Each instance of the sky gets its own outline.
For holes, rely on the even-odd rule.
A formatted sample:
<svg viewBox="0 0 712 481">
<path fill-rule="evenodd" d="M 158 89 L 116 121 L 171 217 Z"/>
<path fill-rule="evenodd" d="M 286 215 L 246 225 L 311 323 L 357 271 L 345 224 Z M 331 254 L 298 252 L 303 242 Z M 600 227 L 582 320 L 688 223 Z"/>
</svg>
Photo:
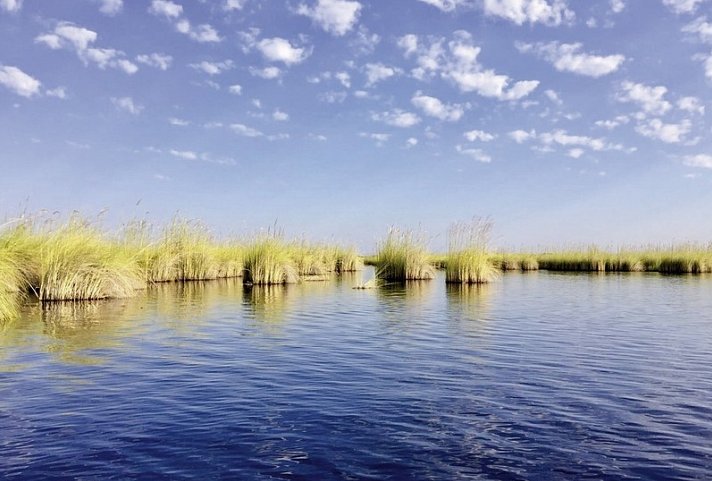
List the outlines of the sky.
<svg viewBox="0 0 712 481">
<path fill-rule="evenodd" d="M 0 0 L 0 216 L 7 219 L 24 212 L 103 214 L 115 227 L 137 217 L 161 225 L 177 215 L 206 222 L 217 235 L 242 235 L 276 224 L 290 236 L 349 243 L 370 251 L 391 225 L 423 231 L 435 250 L 444 246 L 448 225 L 476 217 L 489 217 L 494 223 L 494 244 L 509 248 L 712 241 L 712 124 L 712 0 L 62 0 Z"/>
</svg>

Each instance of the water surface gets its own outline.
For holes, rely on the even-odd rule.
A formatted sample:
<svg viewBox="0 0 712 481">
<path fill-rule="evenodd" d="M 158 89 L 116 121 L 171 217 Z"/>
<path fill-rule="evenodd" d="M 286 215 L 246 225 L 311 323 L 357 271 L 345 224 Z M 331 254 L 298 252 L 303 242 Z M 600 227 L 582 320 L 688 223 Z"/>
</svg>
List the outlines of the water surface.
<svg viewBox="0 0 712 481">
<path fill-rule="evenodd" d="M 445 286 L 443 278 L 370 290 L 351 290 L 359 276 L 281 288 L 243 288 L 238 281 L 160 285 L 131 300 L 27 307 L 21 319 L 4 327 L 0 335 L 0 473 L 10 479 L 254 479 L 348 480 L 463 479 L 545 480 L 594 479 L 712 479 L 712 276 L 667 277 L 656 274 L 574 275 L 536 272 L 505 275 L 499 283 L 479 288 Z"/>
</svg>

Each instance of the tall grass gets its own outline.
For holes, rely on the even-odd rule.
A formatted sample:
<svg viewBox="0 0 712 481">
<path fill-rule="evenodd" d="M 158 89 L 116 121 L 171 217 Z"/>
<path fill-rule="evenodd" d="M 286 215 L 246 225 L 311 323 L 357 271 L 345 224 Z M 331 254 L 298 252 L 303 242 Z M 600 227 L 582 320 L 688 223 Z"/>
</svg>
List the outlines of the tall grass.
<svg viewBox="0 0 712 481">
<path fill-rule="evenodd" d="M 712 272 L 712 245 L 684 244 L 675 246 L 624 247 L 613 250 L 604 250 L 593 246 L 583 249 L 570 249 L 537 255 L 540 268 L 549 270 L 562 271 L 613 272 L 657 272 L 669 274 L 704 273 Z"/>
<path fill-rule="evenodd" d="M 410 231 L 402 231 L 396 228 L 390 228 L 386 238 L 380 243 L 375 262 L 376 268 L 376 277 L 385 280 L 397 281 L 431 279 L 435 277 L 435 270 L 430 261 L 430 257 L 426 249 L 426 244 L 423 238 Z"/>
<path fill-rule="evenodd" d="M 30 243 L 37 263 L 29 277 L 30 285 L 41 301 L 85 300 L 131 297 L 137 288 L 143 287 L 135 253 L 120 248 L 118 244 L 107 239 L 95 228 L 77 217 L 73 217 L 65 224 L 53 229 L 48 229 L 35 233 Z"/>
<path fill-rule="evenodd" d="M 337 250 L 335 270 L 340 273 L 343 272 L 354 272 L 363 270 L 364 266 L 364 261 L 358 253 L 355 248 L 342 248 Z"/>
<path fill-rule="evenodd" d="M 478 284 L 487 283 L 496 279 L 499 272 L 489 251 L 489 241 L 492 225 L 490 221 L 482 219 L 476 219 L 469 223 L 458 223 L 450 227 L 448 238 L 448 251 L 446 261 L 446 283 Z"/>
<path fill-rule="evenodd" d="M 247 284 L 262 285 L 272 285 L 294 283 L 298 282 L 299 278 L 298 268 L 293 259 L 291 253 L 290 246 L 283 242 L 279 236 L 272 234 L 257 236 L 253 241 L 244 248 L 243 282 Z"/>
<path fill-rule="evenodd" d="M 0 227 L 0 251 L 0 323 L 14 319 L 18 313 L 18 306 L 23 293 L 27 290 L 31 261 L 26 255 L 27 251 L 26 247 L 27 235 L 23 225 L 11 227 L 7 224 Z"/>
</svg>

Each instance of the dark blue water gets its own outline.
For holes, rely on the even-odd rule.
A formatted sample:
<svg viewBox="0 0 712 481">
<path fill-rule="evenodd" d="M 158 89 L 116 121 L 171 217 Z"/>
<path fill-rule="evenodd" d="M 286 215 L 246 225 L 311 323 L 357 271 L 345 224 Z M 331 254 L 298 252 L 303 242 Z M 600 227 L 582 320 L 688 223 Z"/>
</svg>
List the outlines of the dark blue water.
<svg viewBox="0 0 712 481">
<path fill-rule="evenodd" d="M 355 278 L 283 288 L 243 290 L 238 281 L 159 286 L 132 300 L 79 305 L 31 306 L 20 320 L 5 327 L 0 336 L 0 476 L 9 479 L 176 479 L 419 480 L 492 479 L 515 480 L 632 479 L 644 480 L 712 479 L 712 278 L 649 275 L 569 275 L 540 273 L 508 274 L 494 286 L 467 289 L 446 287 L 443 279 L 366 291 L 351 290 Z"/>
</svg>

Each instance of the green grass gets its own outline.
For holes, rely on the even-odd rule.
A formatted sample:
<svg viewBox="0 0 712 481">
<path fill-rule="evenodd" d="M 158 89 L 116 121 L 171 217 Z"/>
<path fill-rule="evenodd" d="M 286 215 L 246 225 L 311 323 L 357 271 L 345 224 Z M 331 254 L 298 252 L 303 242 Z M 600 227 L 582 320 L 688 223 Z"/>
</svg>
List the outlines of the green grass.
<svg viewBox="0 0 712 481">
<path fill-rule="evenodd" d="M 293 259 L 291 247 L 275 235 L 267 234 L 256 238 L 245 247 L 244 254 L 243 283 L 258 285 L 273 285 L 295 283 L 299 281 L 299 273 L 297 265 Z"/>
<path fill-rule="evenodd" d="M 335 268 L 336 272 L 354 272 L 363 270 L 364 266 L 364 261 L 359 255 L 355 248 L 341 248 L 337 250 Z"/>
<path fill-rule="evenodd" d="M 22 226 L 4 230 L 0 235 L 0 323 L 17 318 L 18 308 L 23 292 L 27 290 L 30 262 L 25 255 L 27 251 L 25 247 L 27 236 Z"/>
<path fill-rule="evenodd" d="M 593 246 L 585 249 L 570 249 L 562 251 L 545 253 L 537 256 L 540 268 L 555 271 L 612 272 L 658 272 L 668 274 L 695 274 L 712 272 L 712 246 L 708 245 L 688 244 L 673 246 L 626 247 L 613 250 L 604 250 Z"/>
<path fill-rule="evenodd" d="M 36 266 L 29 279 L 33 290 L 41 301 L 87 300 L 129 297 L 134 295 L 136 289 L 142 287 L 141 273 L 138 267 L 136 253 L 121 248 L 119 244 L 105 238 L 103 234 L 87 223 L 77 218 L 72 218 L 65 224 L 55 229 L 34 233 L 31 242 Z"/>
<path fill-rule="evenodd" d="M 499 271 L 488 248 L 490 234 L 492 226 L 491 222 L 485 220 L 477 219 L 469 223 L 454 224 L 450 229 L 448 237 L 448 253 L 445 261 L 446 279 L 447 283 L 478 284 L 491 282 L 498 277 Z"/>
<path fill-rule="evenodd" d="M 430 261 L 430 256 L 427 251 L 424 240 L 410 231 L 403 231 L 391 227 L 386 237 L 380 244 L 375 262 L 377 278 L 390 281 L 397 281 L 431 279 L 435 277 L 435 270 Z"/>
</svg>

